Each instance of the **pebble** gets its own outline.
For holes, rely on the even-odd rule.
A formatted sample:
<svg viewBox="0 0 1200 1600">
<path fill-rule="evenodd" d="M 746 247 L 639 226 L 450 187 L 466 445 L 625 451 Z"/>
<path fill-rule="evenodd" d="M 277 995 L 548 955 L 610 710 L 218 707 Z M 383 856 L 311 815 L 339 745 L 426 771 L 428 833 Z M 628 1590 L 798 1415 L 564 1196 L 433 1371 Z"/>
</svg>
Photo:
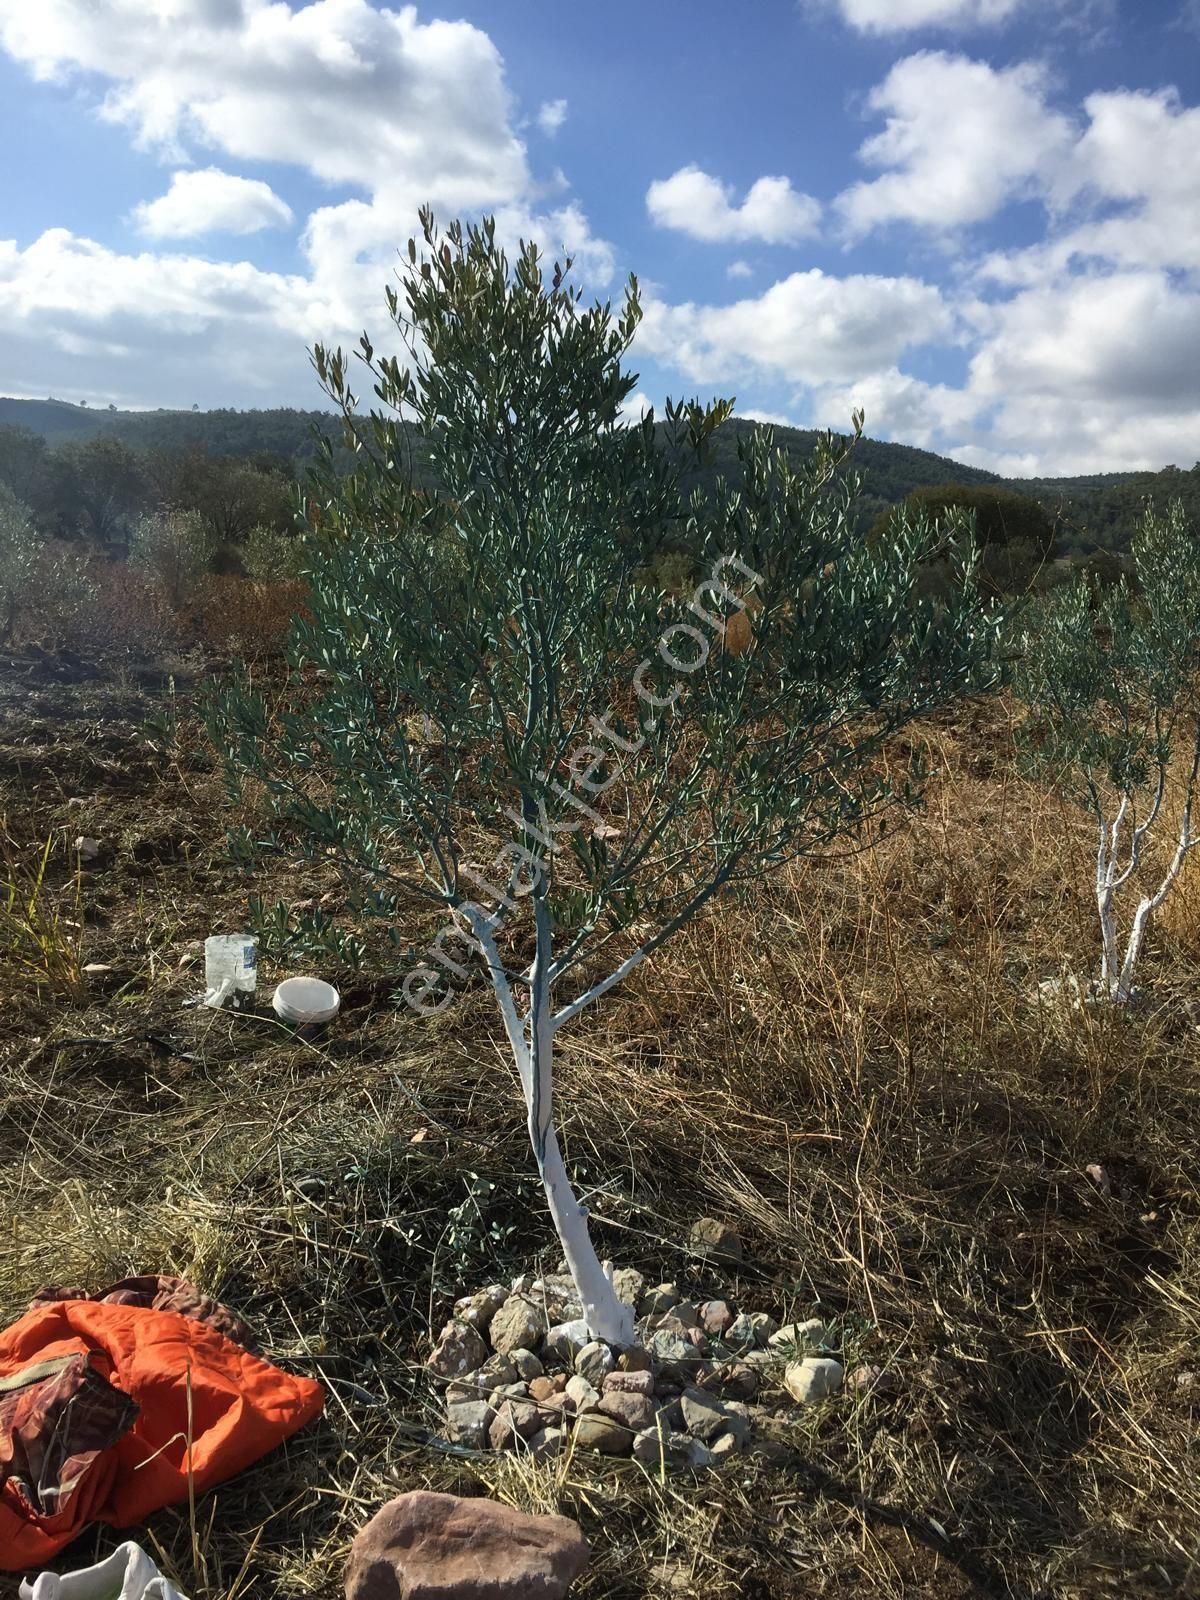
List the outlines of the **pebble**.
<svg viewBox="0 0 1200 1600">
<path fill-rule="evenodd" d="M 496 1412 L 489 1426 L 488 1436 L 492 1449 L 499 1451 L 512 1446 L 518 1438 L 529 1439 L 544 1427 L 545 1419 L 537 1406 L 528 1400 L 506 1399 Z"/>
<path fill-rule="evenodd" d="M 488 1331 L 493 1349 L 500 1353 L 509 1353 L 517 1349 L 530 1350 L 540 1344 L 547 1330 L 546 1316 L 541 1309 L 518 1295 L 511 1295 L 493 1315 Z"/>
<path fill-rule="evenodd" d="M 512 1365 L 521 1379 L 528 1382 L 543 1375 L 544 1369 L 542 1362 L 533 1352 L 527 1349 L 517 1349 L 512 1352 L 510 1359 Z"/>
<path fill-rule="evenodd" d="M 759 1389 L 761 1381 L 759 1373 L 754 1366 L 742 1359 L 718 1364 L 704 1380 L 703 1387 L 726 1398 L 740 1400 L 752 1399 Z"/>
<path fill-rule="evenodd" d="M 771 1337 L 779 1328 L 778 1322 L 768 1314 L 763 1312 L 751 1313 L 748 1319 L 752 1328 L 755 1342 L 759 1347 L 767 1346 Z"/>
<path fill-rule="evenodd" d="M 808 1357 L 800 1361 L 791 1363 L 785 1368 L 784 1383 L 787 1391 L 798 1403 L 805 1404 L 815 1402 L 837 1393 L 842 1387 L 844 1372 L 841 1363 L 830 1358 Z"/>
<path fill-rule="evenodd" d="M 574 1360 L 574 1370 L 598 1389 L 615 1367 L 615 1358 L 612 1351 L 607 1344 L 599 1341 L 592 1341 L 578 1351 Z"/>
<path fill-rule="evenodd" d="M 613 1273 L 613 1287 L 618 1299 L 624 1303 L 636 1307 L 645 1291 L 646 1281 L 643 1273 L 631 1268 L 623 1268 Z"/>
<path fill-rule="evenodd" d="M 622 1424 L 632 1435 L 647 1428 L 654 1420 L 656 1409 L 652 1400 L 644 1395 L 619 1391 L 609 1391 L 602 1396 L 599 1403 L 599 1411 Z"/>
<path fill-rule="evenodd" d="M 477 1331 L 465 1324 L 452 1320 L 443 1327 L 437 1343 L 425 1366 L 437 1376 L 448 1378 L 460 1377 L 481 1367 L 488 1358 L 487 1346 Z"/>
<path fill-rule="evenodd" d="M 803 1322 L 784 1325 L 768 1336 L 767 1347 L 774 1350 L 815 1353 L 823 1348 L 827 1331 L 825 1323 L 820 1318 L 812 1318 Z"/>
<path fill-rule="evenodd" d="M 721 1434 L 711 1443 L 710 1448 L 713 1458 L 718 1460 L 739 1452 L 741 1448 L 741 1441 L 731 1432 L 726 1432 Z"/>
<path fill-rule="evenodd" d="M 725 1334 L 735 1319 L 733 1310 L 725 1300 L 711 1300 L 701 1304 L 698 1309 L 699 1322 L 705 1333 L 711 1337 L 718 1338 Z"/>
<path fill-rule="evenodd" d="M 614 1371 L 605 1376 L 602 1387 L 604 1393 L 621 1392 L 651 1396 L 655 1391 L 655 1378 L 650 1370 L 639 1371 Z"/>
<path fill-rule="evenodd" d="M 676 1286 L 670 1283 L 663 1283 L 645 1291 L 638 1302 L 637 1309 L 639 1317 L 661 1316 L 679 1303 L 682 1297 Z"/>
<path fill-rule="evenodd" d="M 575 1374 L 566 1383 L 565 1392 L 576 1413 L 581 1414 L 594 1410 L 598 1407 L 600 1398 L 599 1392 L 587 1378 L 579 1374 Z"/>
<path fill-rule="evenodd" d="M 708 1443 L 724 1430 L 726 1425 L 724 1408 L 712 1396 L 697 1388 L 689 1388 L 684 1390 L 680 1400 L 684 1423 L 688 1433 Z"/>
<path fill-rule="evenodd" d="M 99 840 L 81 835 L 74 840 L 74 847 L 81 863 L 93 863 L 99 856 L 102 848 Z"/>
<path fill-rule="evenodd" d="M 566 1365 L 572 1363 L 576 1353 L 592 1340 L 585 1322 L 581 1318 L 555 1325 L 548 1330 L 542 1343 L 543 1358 Z"/>
<path fill-rule="evenodd" d="M 507 1355 L 491 1355 L 477 1370 L 474 1375 L 475 1388 L 483 1392 L 489 1392 L 501 1387 L 511 1385 L 517 1382 L 519 1374 L 514 1362 Z"/>
<path fill-rule="evenodd" d="M 483 1449 L 488 1442 L 488 1431 L 495 1414 L 491 1405 L 484 1400 L 455 1400 L 447 1408 L 446 1436 L 449 1441 L 474 1449 Z"/>
<path fill-rule="evenodd" d="M 482 1332 L 486 1331 L 495 1313 L 509 1297 L 509 1291 L 502 1285 L 497 1284 L 488 1286 L 471 1296 L 464 1297 L 455 1303 L 455 1314 L 460 1320 L 478 1328 Z"/>
<path fill-rule="evenodd" d="M 528 1441 L 530 1453 L 534 1459 L 541 1460 L 552 1458 L 560 1452 L 563 1447 L 566 1436 L 565 1431 L 556 1427 L 545 1427 L 535 1434 Z"/>
<path fill-rule="evenodd" d="M 737 1231 L 717 1219 L 704 1217 L 697 1220 L 692 1226 L 689 1237 L 689 1244 L 693 1253 L 703 1259 L 727 1263 L 740 1263 L 743 1258 L 743 1246 Z"/>
<path fill-rule="evenodd" d="M 850 1389 L 859 1394 L 881 1396 L 894 1395 L 901 1390 L 901 1382 L 897 1372 L 872 1364 L 866 1364 L 855 1369 L 849 1376 L 848 1382 Z"/>
<path fill-rule="evenodd" d="M 631 1453 L 635 1435 L 630 1430 L 612 1417 L 601 1412 L 593 1411 L 582 1416 L 576 1424 L 574 1439 L 578 1446 L 611 1455 L 627 1455 Z"/>
</svg>

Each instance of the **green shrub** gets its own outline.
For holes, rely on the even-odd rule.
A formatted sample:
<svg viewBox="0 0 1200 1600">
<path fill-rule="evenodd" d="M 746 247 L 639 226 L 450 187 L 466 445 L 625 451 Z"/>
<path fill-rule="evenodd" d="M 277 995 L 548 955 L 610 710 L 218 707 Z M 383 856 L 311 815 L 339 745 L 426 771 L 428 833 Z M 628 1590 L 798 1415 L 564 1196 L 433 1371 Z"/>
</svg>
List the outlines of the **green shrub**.
<svg viewBox="0 0 1200 1600">
<path fill-rule="evenodd" d="M 263 582 L 282 582 L 299 577 L 303 561 L 303 546 L 300 540 L 273 527 L 260 524 L 249 531 L 241 556 L 243 569 L 250 578 Z"/>
<path fill-rule="evenodd" d="M 951 484 L 919 486 L 897 505 L 890 506 L 876 517 L 867 538 L 875 544 L 896 534 L 902 512 L 922 513 L 932 520 L 942 522 L 955 510 L 973 515 L 975 539 L 980 550 L 978 578 L 983 591 L 994 595 L 1024 592 L 1032 586 L 1054 553 L 1057 540 L 1056 524 L 1038 500 L 987 484 Z"/>
<path fill-rule="evenodd" d="M 209 569 L 214 551 L 214 540 L 198 511 L 169 509 L 145 515 L 135 524 L 130 541 L 128 556 L 129 566 L 158 578 L 173 608 L 181 609 L 192 599 L 199 578 Z"/>
<path fill-rule="evenodd" d="M 34 527 L 31 511 L 0 482 L 0 643 L 11 643 L 21 633 L 34 633 L 42 643 L 61 642 L 94 590 L 84 554 L 77 546 L 43 539 Z"/>
</svg>

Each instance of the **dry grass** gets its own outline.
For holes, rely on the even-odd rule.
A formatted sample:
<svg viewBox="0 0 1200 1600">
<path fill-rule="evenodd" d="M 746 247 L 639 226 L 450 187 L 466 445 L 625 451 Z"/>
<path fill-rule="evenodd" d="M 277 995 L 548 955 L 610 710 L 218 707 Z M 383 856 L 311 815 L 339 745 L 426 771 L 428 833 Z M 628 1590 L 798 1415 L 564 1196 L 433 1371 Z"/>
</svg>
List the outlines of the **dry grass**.
<svg viewBox="0 0 1200 1600">
<path fill-rule="evenodd" d="M 589 1195 L 601 1245 L 620 1262 L 734 1293 L 750 1308 L 821 1313 L 837 1323 L 850 1356 L 894 1364 L 905 1380 L 897 1400 L 841 1400 L 775 1424 L 801 1448 L 790 1470 L 734 1462 L 715 1475 L 660 1483 L 637 1467 L 575 1455 L 553 1468 L 451 1452 L 431 1438 L 437 1407 L 419 1362 L 455 1294 L 551 1253 L 496 1016 L 481 988 L 427 1023 L 393 1004 L 394 976 L 371 968 L 345 979 L 343 1016 L 321 1045 L 300 1045 L 269 1020 L 182 1010 L 204 933 L 241 922 L 250 883 L 223 863 L 221 789 L 194 746 L 157 756 L 137 736 L 149 697 L 130 685 L 37 683 L 12 671 L 0 680 L 0 784 L 16 845 L 89 831 L 112 845 L 107 864 L 84 880 L 85 957 L 118 967 L 110 992 L 76 1003 L 24 984 L 10 998 L 0 1049 L 0 1314 L 11 1319 L 44 1281 L 104 1282 L 133 1270 L 181 1271 L 249 1316 L 278 1360 L 325 1378 L 330 1395 L 324 1421 L 197 1506 L 160 1513 L 146 1534 L 194 1600 L 337 1594 L 348 1539 L 388 1494 L 419 1485 L 472 1490 L 581 1519 L 595 1552 L 580 1600 L 655 1596 L 752 1597 L 1050 1596 L 1063 1600 L 1200 1593 L 1194 1408 L 1200 1401 L 1200 1250 L 1196 1213 L 1200 1043 L 1179 1003 L 1196 981 L 1192 947 L 1174 923 L 1151 944 L 1144 978 L 1161 1003 L 1129 1018 L 1052 1011 L 1031 998 L 1037 977 L 1090 966 L 1096 944 L 1085 894 L 1091 846 L 1085 821 L 1013 776 L 1008 728 L 996 706 L 921 730 L 934 775 L 925 812 L 866 855 L 799 867 L 694 925 L 566 1038 L 561 1095 L 567 1158 Z M 698 1214 L 718 1213 L 742 1230 L 751 1264 L 728 1284 L 692 1263 L 681 1243 Z M 263 897 L 339 895 L 335 876 L 254 882 Z M 467 1201 L 471 1173 L 495 1185 L 480 1216 Z M 74 1552 L 82 1563 L 116 1541 L 102 1530 Z M 1096 1161 L 1110 1174 L 1108 1195 L 1084 1171 Z M 63 859 L 56 892 L 73 893 Z"/>
</svg>

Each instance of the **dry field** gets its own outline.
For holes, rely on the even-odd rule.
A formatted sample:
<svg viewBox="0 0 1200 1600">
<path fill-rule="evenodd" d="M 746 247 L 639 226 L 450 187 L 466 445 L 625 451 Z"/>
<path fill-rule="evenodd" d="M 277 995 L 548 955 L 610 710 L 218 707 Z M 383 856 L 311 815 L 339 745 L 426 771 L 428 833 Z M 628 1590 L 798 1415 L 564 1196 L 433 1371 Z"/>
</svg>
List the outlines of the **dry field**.
<svg viewBox="0 0 1200 1600">
<path fill-rule="evenodd" d="M 265 1002 L 281 967 L 263 959 L 260 1016 L 183 1009 L 202 986 L 202 937 L 243 925 L 248 893 L 338 901 L 337 877 L 277 868 L 252 880 L 224 861 L 225 796 L 187 712 L 204 663 L 176 662 L 173 701 L 164 672 L 21 656 L 0 663 L 0 804 L 8 878 L 28 887 L 49 838 L 47 876 L 19 935 L 10 917 L 0 968 L 0 1311 L 10 1321 L 45 1282 L 104 1284 L 133 1271 L 181 1272 L 246 1315 L 276 1360 L 327 1382 L 324 1420 L 195 1508 L 160 1512 L 143 1536 L 193 1600 L 337 1594 L 348 1540 L 383 1499 L 408 1486 L 472 1489 L 579 1518 L 594 1549 L 578 1600 L 684 1597 L 1051 1597 L 1055 1600 L 1200 1594 L 1200 1041 L 1189 1004 L 1200 976 L 1200 898 L 1186 881 L 1144 963 L 1153 1003 L 1125 1018 L 1044 1007 L 1032 995 L 1037 978 L 1091 965 L 1090 844 L 1083 818 L 1015 776 L 1006 709 L 992 702 L 915 733 L 933 768 L 925 808 L 866 854 L 797 867 L 748 898 L 720 904 L 565 1036 L 560 1100 L 569 1165 L 587 1189 L 603 1253 L 650 1274 L 733 1292 L 747 1308 L 832 1318 L 850 1355 L 896 1368 L 903 1384 L 895 1398 L 838 1398 L 783 1425 L 799 1451 L 790 1469 L 736 1459 L 712 1474 L 660 1483 L 635 1464 L 575 1456 L 553 1469 L 440 1449 L 423 1354 L 457 1294 L 554 1257 L 499 1024 L 481 987 L 431 1022 L 396 1004 L 397 973 L 372 960 L 343 982 L 342 1017 L 317 1043 L 300 1044 L 274 1021 Z M 748 1266 L 730 1281 L 691 1261 L 681 1243 L 699 1214 L 728 1219 L 746 1240 Z M 155 749 L 143 726 L 174 702 L 180 736 Z M 78 833 L 98 837 L 104 853 L 76 879 L 69 845 Z M 105 1529 L 71 1551 L 81 1565 L 117 1542 Z M 98 981 L 79 976 L 89 961 L 112 965 Z"/>
</svg>

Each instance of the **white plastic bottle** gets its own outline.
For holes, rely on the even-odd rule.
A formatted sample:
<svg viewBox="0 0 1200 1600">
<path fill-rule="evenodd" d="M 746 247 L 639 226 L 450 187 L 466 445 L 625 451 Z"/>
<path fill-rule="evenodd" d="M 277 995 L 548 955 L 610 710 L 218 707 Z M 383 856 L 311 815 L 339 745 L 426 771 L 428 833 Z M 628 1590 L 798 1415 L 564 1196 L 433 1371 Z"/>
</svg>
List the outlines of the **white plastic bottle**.
<svg viewBox="0 0 1200 1600">
<path fill-rule="evenodd" d="M 256 940 L 252 935 L 239 933 L 209 936 L 205 942 L 205 967 L 206 991 L 203 1004 L 217 1009 L 228 1003 L 235 1008 L 247 1005 L 256 990 L 257 968 L 257 953 Z"/>
</svg>

